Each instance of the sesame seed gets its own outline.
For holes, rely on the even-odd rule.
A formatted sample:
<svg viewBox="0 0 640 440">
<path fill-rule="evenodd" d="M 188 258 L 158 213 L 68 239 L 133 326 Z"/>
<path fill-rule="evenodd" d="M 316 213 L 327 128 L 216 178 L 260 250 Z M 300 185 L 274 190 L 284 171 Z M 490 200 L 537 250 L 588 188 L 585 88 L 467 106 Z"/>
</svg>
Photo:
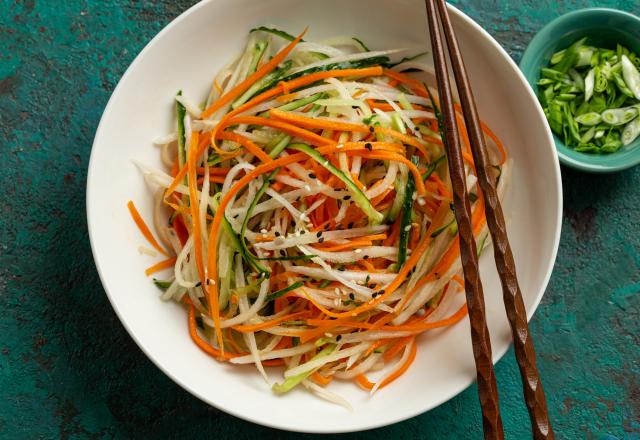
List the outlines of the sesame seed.
<svg viewBox="0 0 640 440">
<path fill-rule="evenodd" d="M 336 341 L 340 341 L 342 339 L 342 335 L 339 334 L 338 336 L 337 334 Z"/>
<path fill-rule="evenodd" d="M 350 292 L 349 297 L 351 300 L 355 300 L 355 296 L 354 293 L 351 293 Z"/>
<path fill-rule="evenodd" d="M 360 285 L 364 285 L 364 281 L 360 280 L 358 280 L 357 279 L 356 284 Z"/>
<path fill-rule="evenodd" d="M 368 301 L 368 304 L 373 304 L 374 302 L 373 298 L 372 300 Z"/>
<path fill-rule="evenodd" d="M 424 206 L 426 203 L 425 199 L 421 197 L 420 196 L 417 200 L 419 205 L 422 206 Z"/>
<path fill-rule="evenodd" d="M 378 296 L 378 292 L 373 292 L 372 294 L 372 298 L 376 298 Z"/>
<path fill-rule="evenodd" d="M 375 283 L 371 283 L 369 286 L 370 289 L 373 289 L 376 285 Z"/>
<path fill-rule="evenodd" d="M 357 254 L 361 253 L 362 251 L 362 249 L 356 249 L 353 251 Z"/>
<path fill-rule="evenodd" d="M 369 258 L 369 255 L 365 255 L 364 254 L 363 259 L 365 259 L 365 260 Z"/>
<path fill-rule="evenodd" d="M 336 146 L 336 149 L 340 149 L 344 147 L 344 145 L 342 144 L 340 144 Z"/>
<path fill-rule="evenodd" d="M 418 316 L 424 316 L 425 314 L 425 310 L 422 308 L 418 310 L 415 314 Z"/>
<path fill-rule="evenodd" d="M 316 234 L 316 237 L 320 238 L 322 235 L 322 231 L 318 231 Z"/>
<path fill-rule="evenodd" d="M 372 144 L 368 142 L 366 143 L 365 144 L 365 148 L 370 151 L 372 151 Z"/>
<path fill-rule="evenodd" d="M 321 243 L 325 242 L 324 241 L 324 237 L 320 237 L 322 238 L 319 238 L 318 242 Z"/>
<path fill-rule="evenodd" d="M 297 237 L 300 237 L 300 232 L 298 231 L 296 231 L 294 235 Z"/>
<path fill-rule="evenodd" d="M 263 238 L 267 238 L 269 236 L 265 233 L 263 233 L 262 236 Z"/>
<path fill-rule="evenodd" d="M 266 234 L 268 231 L 267 230 L 263 228 L 263 230 L 262 228 L 260 232 L 263 234 Z"/>
<path fill-rule="evenodd" d="M 313 173 L 309 173 L 308 176 L 311 179 L 316 179 L 316 175 Z"/>
<path fill-rule="evenodd" d="M 305 186 L 304 184 L 304 189 L 309 192 L 311 191 L 311 189 L 310 185 L 306 184 Z"/>
<path fill-rule="evenodd" d="M 286 252 L 284 250 L 280 250 L 280 255 L 282 256 L 286 256 Z"/>
<path fill-rule="evenodd" d="M 328 222 L 326 225 L 325 223 L 324 229 L 327 230 L 330 228 L 330 224 Z"/>
<path fill-rule="evenodd" d="M 300 234 L 303 235 L 306 233 L 306 230 L 302 229 L 301 231 L 300 229 Z"/>
<path fill-rule="evenodd" d="M 239 214 L 236 214 L 232 217 L 235 219 L 237 219 L 239 216 Z"/>
<path fill-rule="evenodd" d="M 412 226 L 410 223 L 409 225 L 407 225 L 404 229 L 405 232 L 407 232 L 411 230 Z"/>
<path fill-rule="evenodd" d="M 350 222 L 347 226 L 348 229 L 352 229 L 354 225 L 354 222 Z"/>
<path fill-rule="evenodd" d="M 351 199 L 351 195 L 345 195 L 343 198 L 343 200 L 347 201 Z"/>
<path fill-rule="evenodd" d="M 325 336 L 330 338 L 334 336 L 332 335 L 334 334 L 327 332 L 326 331 Z"/>
<path fill-rule="evenodd" d="M 370 133 L 374 133 L 375 130 L 374 129 L 371 125 L 369 128 Z"/>
<path fill-rule="evenodd" d="M 275 237 L 280 237 L 281 236 L 280 232 L 276 231 L 275 233 Z"/>
<path fill-rule="evenodd" d="M 340 289 L 336 287 L 334 290 L 334 291 L 336 295 L 340 295 Z"/>
<path fill-rule="evenodd" d="M 417 193 L 414 192 L 412 195 L 412 200 L 416 201 L 414 200 L 416 200 L 418 196 Z"/>
<path fill-rule="evenodd" d="M 340 271 L 345 271 L 345 268 L 343 267 L 341 267 L 337 269 Z"/>
<path fill-rule="evenodd" d="M 304 220 L 306 216 L 306 214 L 305 213 L 301 213 L 299 218 L 300 218 L 301 221 L 305 221 Z"/>
</svg>

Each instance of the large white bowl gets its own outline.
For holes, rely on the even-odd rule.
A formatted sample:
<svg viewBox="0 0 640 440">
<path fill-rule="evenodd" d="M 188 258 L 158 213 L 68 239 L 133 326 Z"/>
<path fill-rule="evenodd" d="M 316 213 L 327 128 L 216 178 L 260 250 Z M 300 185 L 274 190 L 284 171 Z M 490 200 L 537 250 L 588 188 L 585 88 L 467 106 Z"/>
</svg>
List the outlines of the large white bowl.
<svg viewBox="0 0 640 440">
<path fill-rule="evenodd" d="M 126 202 L 133 198 L 144 217 L 151 218 L 151 192 L 132 162 L 132 158 L 159 168 L 159 153 L 150 140 L 173 129 L 173 97 L 180 88 L 190 97 L 204 96 L 214 73 L 245 45 L 248 30 L 260 24 L 272 24 L 296 34 L 309 25 L 308 40 L 340 35 L 358 36 L 375 49 L 415 46 L 430 49 L 423 0 L 219 0 L 202 2 L 182 14 L 153 39 L 130 66 L 111 97 L 98 128 L 90 160 L 87 189 L 88 224 L 94 258 L 104 287 L 120 320 L 138 345 L 161 370 L 193 395 L 226 412 L 260 424 L 290 430 L 312 432 L 342 432 L 369 429 L 404 420 L 438 406 L 468 387 L 475 377 L 468 322 L 421 337 L 417 360 L 402 378 L 371 397 L 351 383 L 330 385 L 354 405 L 353 413 L 298 390 L 284 396 L 274 396 L 253 368 L 240 369 L 219 363 L 201 352 L 189 338 L 185 312 L 177 305 L 160 302 L 158 290 L 142 272 L 153 260 L 136 252 L 143 241 L 127 212 Z M 514 165 L 505 209 L 519 277 L 529 315 L 536 309 L 549 279 L 557 251 L 561 224 L 561 182 L 556 152 L 542 112 L 527 83 L 505 51 L 472 20 L 453 7 L 451 11 L 482 116 L 505 142 Z M 490 252 L 486 252 L 481 261 L 494 362 L 506 352 L 511 340 L 501 297 L 501 290 Z"/>
</svg>

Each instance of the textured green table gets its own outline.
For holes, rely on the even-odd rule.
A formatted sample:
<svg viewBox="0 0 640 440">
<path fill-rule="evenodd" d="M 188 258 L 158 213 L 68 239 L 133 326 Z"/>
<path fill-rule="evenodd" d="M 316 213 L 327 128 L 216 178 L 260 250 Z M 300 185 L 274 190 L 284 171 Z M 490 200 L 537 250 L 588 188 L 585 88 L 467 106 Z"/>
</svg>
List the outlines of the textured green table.
<svg viewBox="0 0 640 440">
<path fill-rule="evenodd" d="M 194 1 L 78 0 L 0 0 L 0 243 L 0 439 L 68 438 L 298 438 L 302 436 L 257 426 L 226 415 L 189 395 L 153 366 L 131 340 L 115 316 L 100 285 L 89 248 L 84 207 L 86 170 L 93 136 L 104 107 L 120 76 L 148 40 Z M 562 241 L 556 266 L 546 295 L 532 322 L 556 436 L 562 439 L 601 439 L 606 433 L 621 439 L 640 439 L 640 168 L 602 177 L 563 169 L 565 203 Z M 603 1 L 501 0 L 468 0 L 454 2 L 493 34 L 517 61 L 530 38 L 543 24 L 562 12 L 598 4 L 640 13 L 638 0 Z M 439 408 L 403 423 L 362 434 L 347 435 L 340 438 L 453 439 L 482 437 L 475 385 Z M 528 420 L 521 398 L 521 386 L 512 350 L 496 366 L 507 438 L 528 439 Z"/>
</svg>

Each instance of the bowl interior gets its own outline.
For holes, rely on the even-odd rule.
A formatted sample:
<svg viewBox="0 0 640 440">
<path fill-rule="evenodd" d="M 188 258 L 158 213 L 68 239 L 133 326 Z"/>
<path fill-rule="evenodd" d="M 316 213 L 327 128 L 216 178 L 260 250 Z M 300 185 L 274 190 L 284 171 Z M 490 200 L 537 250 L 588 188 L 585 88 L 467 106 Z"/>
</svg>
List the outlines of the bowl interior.
<svg viewBox="0 0 640 440">
<path fill-rule="evenodd" d="M 159 150 L 150 143 L 154 137 L 173 131 L 173 97 L 178 89 L 197 102 L 207 91 L 213 74 L 242 49 L 251 28 L 268 23 L 296 34 L 309 25 L 308 39 L 312 41 L 339 35 L 358 36 L 375 49 L 410 47 L 417 53 L 429 49 L 424 4 L 421 0 L 264 0 L 221 0 L 199 3 L 168 26 L 141 53 L 119 83 L 105 111 L 95 139 L 88 173 L 87 204 L 89 229 L 95 261 L 105 289 L 120 320 L 144 352 L 174 381 L 206 402 L 232 414 L 254 422 L 284 429 L 312 432 L 342 432 L 368 429 L 400 421 L 428 410 L 458 394 L 474 380 L 475 372 L 467 320 L 447 329 L 422 335 L 415 364 L 402 378 L 371 397 L 351 383 L 336 383 L 332 390 L 349 400 L 355 409 L 352 413 L 297 389 L 285 396 L 274 396 L 258 374 L 250 367 L 240 369 L 215 361 L 199 351 L 189 338 L 185 313 L 179 305 L 160 302 L 157 289 L 142 271 L 156 261 L 135 251 L 144 241 L 127 213 L 126 201 L 134 200 L 145 219 L 152 219 L 152 188 L 146 184 L 132 160 L 160 169 Z M 514 63 L 492 38 L 463 14 L 452 8 L 452 17 L 475 91 L 480 114 L 506 144 L 512 163 L 511 181 L 504 209 L 525 302 L 530 316 L 538 305 L 551 272 L 559 241 L 561 210 L 561 185 L 556 153 L 540 107 Z M 511 342 L 498 279 L 489 250 L 481 260 L 489 328 L 492 338 L 494 361 L 504 354 Z M 271 381 L 279 380 L 281 372 L 274 370 Z"/>
<path fill-rule="evenodd" d="M 622 11 L 600 8 L 593 8 L 573 12 L 562 16 L 548 24 L 536 35 L 527 48 L 519 66 L 537 95 L 541 68 L 548 66 L 553 53 L 567 47 L 582 37 L 589 37 L 588 43 L 600 47 L 615 49 L 618 43 L 637 53 L 640 53 L 640 18 Z M 640 163 L 640 139 L 612 154 L 597 155 L 577 152 L 564 144 L 560 137 L 553 133 L 554 139 L 561 162 L 574 168 L 597 172 L 608 172 L 624 169 Z"/>
</svg>

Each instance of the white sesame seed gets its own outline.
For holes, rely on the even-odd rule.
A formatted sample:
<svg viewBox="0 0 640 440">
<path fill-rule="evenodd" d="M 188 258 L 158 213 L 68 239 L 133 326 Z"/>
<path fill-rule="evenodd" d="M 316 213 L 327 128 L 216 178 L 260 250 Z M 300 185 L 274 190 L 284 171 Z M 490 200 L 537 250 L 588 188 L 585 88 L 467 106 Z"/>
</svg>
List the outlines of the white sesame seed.
<svg viewBox="0 0 640 440">
<path fill-rule="evenodd" d="M 298 231 L 296 231 L 295 234 L 296 237 L 300 237 L 300 232 Z"/>
<path fill-rule="evenodd" d="M 263 230 L 262 228 L 260 232 L 263 234 L 266 234 L 268 231 L 267 230 L 263 228 Z"/>
<path fill-rule="evenodd" d="M 416 201 L 414 200 L 416 200 L 418 196 L 417 193 L 414 192 L 412 195 L 412 200 Z"/>
<path fill-rule="evenodd" d="M 417 200 L 419 205 L 422 206 L 424 206 L 426 203 L 425 199 L 423 197 L 419 197 Z"/>
<path fill-rule="evenodd" d="M 362 280 L 358 280 L 357 279 L 356 284 L 360 285 L 364 285 L 364 281 Z"/>
<path fill-rule="evenodd" d="M 340 144 L 336 146 L 336 149 L 340 149 L 344 147 L 344 145 L 342 144 Z"/>
<path fill-rule="evenodd" d="M 409 225 L 408 225 L 404 228 L 404 232 L 405 231 L 407 232 L 411 230 L 412 226 L 410 223 Z"/>
<path fill-rule="evenodd" d="M 418 316 L 424 316 L 425 314 L 425 310 L 422 308 L 418 310 L 415 314 Z"/>
<path fill-rule="evenodd" d="M 305 213 L 301 213 L 299 218 L 300 218 L 301 221 L 304 221 L 306 217 L 306 214 Z"/>
<path fill-rule="evenodd" d="M 361 253 L 362 251 L 362 249 L 356 249 L 353 251 L 357 254 Z"/>
<path fill-rule="evenodd" d="M 326 331 L 325 336 L 331 338 L 333 337 L 333 334 L 328 332 L 327 333 Z"/>
<path fill-rule="evenodd" d="M 388 190 L 393 190 L 394 188 L 393 184 L 392 186 L 391 184 L 389 187 L 388 185 Z"/>
<path fill-rule="evenodd" d="M 335 290 L 334 289 L 336 295 L 339 295 L 340 293 L 340 289 L 336 287 Z"/>
<path fill-rule="evenodd" d="M 311 189 L 310 185 L 306 184 L 305 186 L 304 184 L 304 189 L 309 192 L 311 191 Z"/>
</svg>

